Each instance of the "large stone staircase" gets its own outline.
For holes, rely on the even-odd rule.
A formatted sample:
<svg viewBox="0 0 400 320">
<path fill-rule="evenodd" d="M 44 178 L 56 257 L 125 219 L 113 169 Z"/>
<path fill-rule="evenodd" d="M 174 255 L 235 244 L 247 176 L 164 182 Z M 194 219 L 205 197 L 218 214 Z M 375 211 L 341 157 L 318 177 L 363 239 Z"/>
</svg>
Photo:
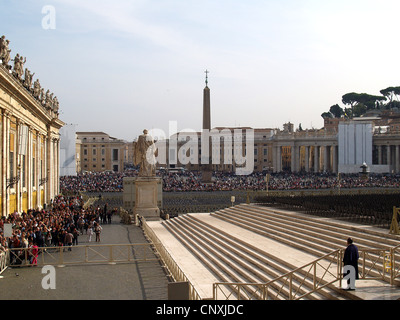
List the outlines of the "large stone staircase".
<svg viewBox="0 0 400 320">
<path fill-rule="evenodd" d="M 201 269 L 208 270 L 214 278 L 213 282 L 258 284 L 267 283 L 297 269 L 292 275 L 294 283 L 302 283 L 300 295 L 309 292 L 303 299 L 329 300 L 342 299 L 360 299 L 357 295 L 350 291 L 345 291 L 339 288 L 337 283 L 325 287 L 313 293 L 313 281 L 305 275 L 305 271 L 299 267 L 346 246 L 346 239 L 351 236 L 361 251 L 373 249 L 386 249 L 400 245 L 400 237 L 386 234 L 370 228 L 340 222 L 329 219 L 312 217 L 302 214 L 255 205 L 248 205 L 244 204 L 207 214 L 188 214 L 166 221 L 162 223 L 164 229 L 177 240 L 185 251 L 186 259 L 190 258 L 198 265 L 197 270 Z M 270 287 L 271 295 L 279 299 L 284 299 L 289 296 L 286 280 L 282 277 L 282 281 L 275 281 Z M 371 275 L 379 276 L 379 272 L 374 270 L 380 262 L 379 257 L 375 260 L 365 263 Z M 243 290 L 241 298 L 246 298 L 247 293 Z M 334 274 L 336 267 L 329 267 Z M 256 288 L 256 285 L 249 285 L 248 288 Z M 274 291 L 279 291 L 280 295 L 274 295 Z M 201 283 L 201 279 L 194 282 Z M 187 273 L 192 272 L 187 268 Z M 319 281 L 329 281 L 325 279 Z"/>
</svg>

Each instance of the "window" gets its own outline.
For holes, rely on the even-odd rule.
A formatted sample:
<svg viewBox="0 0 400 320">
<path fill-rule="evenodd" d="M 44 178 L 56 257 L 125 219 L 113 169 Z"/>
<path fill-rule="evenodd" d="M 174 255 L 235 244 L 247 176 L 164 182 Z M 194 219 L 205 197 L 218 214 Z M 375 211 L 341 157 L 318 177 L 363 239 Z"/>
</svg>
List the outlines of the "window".
<svg viewBox="0 0 400 320">
<path fill-rule="evenodd" d="M 112 161 L 117 161 L 119 160 L 118 153 L 118 149 L 113 149 L 113 154 Z M 115 170 L 113 171 L 117 171 L 119 170 Z"/>
</svg>

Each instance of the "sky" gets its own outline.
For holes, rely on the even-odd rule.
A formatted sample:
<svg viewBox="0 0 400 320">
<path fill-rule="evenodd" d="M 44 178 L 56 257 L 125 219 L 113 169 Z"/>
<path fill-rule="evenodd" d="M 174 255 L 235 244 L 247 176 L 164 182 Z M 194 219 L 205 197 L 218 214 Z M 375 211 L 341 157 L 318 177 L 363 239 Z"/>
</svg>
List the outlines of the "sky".
<svg viewBox="0 0 400 320">
<path fill-rule="evenodd" d="M 341 97 L 348 92 L 366 93 L 379 95 L 379 91 L 390 86 L 398 86 L 400 41 L 397 36 L 400 0 L 343 0 L 328 1 L 306 0 L 111 0 L 1 0 L 0 5 L 0 33 L 9 39 L 12 58 L 18 53 L 28 59 L 24 66 L 35 73 L 33 80 L 39 79 L 43 87 L 53 92 L 60 102 L 60 119 L 67 124 L 75 124 L 77 131 L 102 131 L 116 138 L 132 141 L 146 129 L 163 130 L 167 136 L 173 133 L 171 123 L 176 123 L 178 132 L 188 129 L 201 131 L 202 122 L 203 90 L 205 86 L 205 70 L 209 71 L 208 85 L 211 91 L 211 127 L 228 127 L 247 126 L 255 128 L 280 128 L 289 121 L 303 128 L 323 128 L 322 114 L 335 104 L 343 106 Z"/>
</svg>

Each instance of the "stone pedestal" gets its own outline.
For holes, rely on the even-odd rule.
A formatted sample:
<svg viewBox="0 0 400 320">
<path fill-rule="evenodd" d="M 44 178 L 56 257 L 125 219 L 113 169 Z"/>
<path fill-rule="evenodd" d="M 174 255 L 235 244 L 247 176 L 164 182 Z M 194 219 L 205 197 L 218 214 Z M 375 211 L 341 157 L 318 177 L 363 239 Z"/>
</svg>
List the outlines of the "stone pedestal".
<svg viewBox="0 0 400 320">
<path fill-rule="evenodd" d="M 148 221 L 160 219 L 160 211 L 159 206 L 163 205 L 161 200 L 160 200 L 162 192 L 161 178 L 155 177 L 139 177 L 135 179 L 135 199 L 134 214 L 140 216 L 144 217 Z"/>
<path fill-rule="evenodd" d="M 213 171 L 205 169 L 207 170 L 202 171 L 202 182 L 206 184 L 211 184 L 212 182 L 212 172 Z"/>
</svg>

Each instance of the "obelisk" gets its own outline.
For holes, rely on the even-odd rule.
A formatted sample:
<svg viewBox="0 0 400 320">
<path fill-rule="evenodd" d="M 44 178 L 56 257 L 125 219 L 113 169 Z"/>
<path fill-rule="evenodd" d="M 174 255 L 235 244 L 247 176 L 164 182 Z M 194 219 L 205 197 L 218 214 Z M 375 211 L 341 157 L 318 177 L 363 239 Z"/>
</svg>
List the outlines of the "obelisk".
<svg viewBox="0 0 400 320">
<path fill-rule="evenodd" d="M 202 163 L 201 167 L 202 175 L 202 183 L 212 183 L 212 155 L 211 140 L 208 134 L 211 129 L 211 122 L 210 99 L 210 90 L 208 87 L 208 75 L 209 71 L 206 69 L 206 81 L 205 79 L 206 86 L 203 91 L 203 123 L 202 130 L 203 128 L 203 133 L 207 133 L 206 136 L 208 140 L 208 163 Z M 202 158 L 203 160 L 206 158 Z"/>
<path fill-rule="evenodd" d="M 205 80 L 206 86 L 203 91 L 203 130 L 206 129 L 211 130 L 211 123 L 210 104 L 210 90 L 208 87 L 208 75 L 209 71 L 207 70 L 205 71 L 206 75 L 206 82 Z"/>
</svg>

